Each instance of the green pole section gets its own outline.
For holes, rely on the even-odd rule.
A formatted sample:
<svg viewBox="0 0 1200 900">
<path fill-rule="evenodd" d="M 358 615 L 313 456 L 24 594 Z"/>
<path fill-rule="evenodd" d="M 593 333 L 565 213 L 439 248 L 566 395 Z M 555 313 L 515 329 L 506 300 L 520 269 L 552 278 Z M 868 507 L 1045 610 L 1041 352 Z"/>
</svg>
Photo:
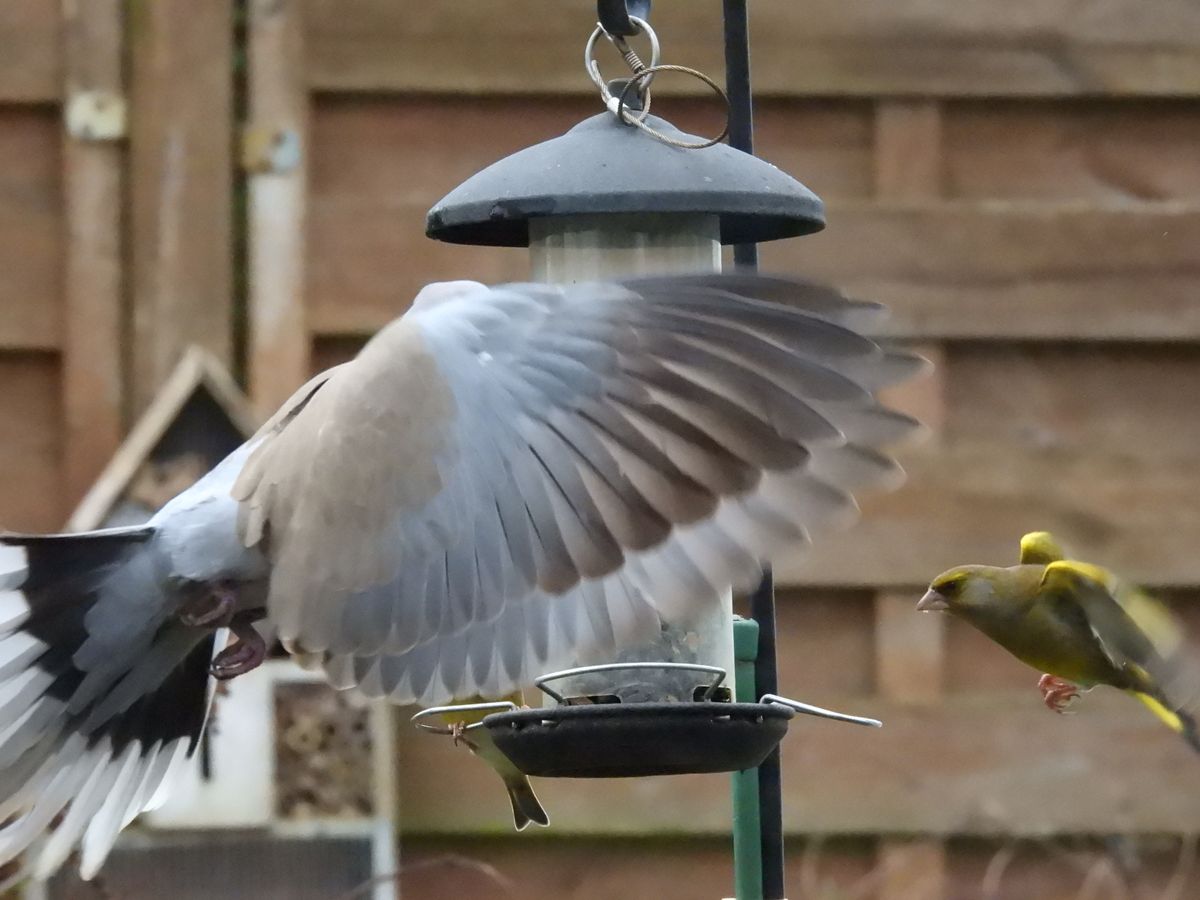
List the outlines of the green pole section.
<svg viewBox="0 0 1200 900">
<path fill-rule="evenodd" d="M 763 900 L 763 891 L 757 768 L 733 773 L 732 780 L 734 863 L 736 900 Z M 734 639 L 736 702 L 757 702 L 754 663 L 757 655 L 759 626 L 755 620 L 736 617 L 733 625 Z"/>
</svg>

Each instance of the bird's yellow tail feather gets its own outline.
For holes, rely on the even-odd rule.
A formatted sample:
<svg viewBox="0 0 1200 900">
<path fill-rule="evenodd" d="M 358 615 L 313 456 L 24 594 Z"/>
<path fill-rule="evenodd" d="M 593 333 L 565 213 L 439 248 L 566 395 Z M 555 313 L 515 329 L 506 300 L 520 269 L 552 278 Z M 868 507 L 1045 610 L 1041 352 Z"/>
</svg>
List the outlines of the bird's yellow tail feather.
<svg viewBox="0 0 1200 900">
<path fill-rule="evenodd" d="M 528 778 L 522 776 L 515 778 L 506 778 L 505 783 L 512 806 L 515 826 L 518 831 L 524 830 L 531 823 L 543 826 L 549 826 L 548 816 L 538 799 L 534 793 Z"/>
<path fill-rule="evenodd" d="M 1194 750 L 1200 753 L 1200 731 L 1194 718 L 1182 710 L 1172 710 L 1160 700 L 1148 694 L 1137 691 L 1130 692 L 1153 712 L 1157 718 L 1185 739 Z"/>
</svg>

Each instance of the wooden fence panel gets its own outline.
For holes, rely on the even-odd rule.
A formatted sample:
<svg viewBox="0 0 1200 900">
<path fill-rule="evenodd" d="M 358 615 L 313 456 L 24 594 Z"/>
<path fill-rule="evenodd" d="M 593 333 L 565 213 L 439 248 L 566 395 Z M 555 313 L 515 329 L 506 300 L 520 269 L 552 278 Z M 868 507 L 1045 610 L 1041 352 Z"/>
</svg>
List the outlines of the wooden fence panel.
<svg viewBox="0 0 1200 900">
<path fill-rule="evenodd" d="M 1169 341 L 1200 340 L 1200 260 L 1193 250 L 1200 241 L 1200 206 L 1177 204 L 1101 207 L 1079 204 L 889 204 L 830 204 L 828 230 L 799 241 L 763 245 L 763 268 L 801 273 L 835 283 L 853 295 L 884 301 L 892 311 L 885 333 L 908 339 Z M 419 288 L 428 281 L 468 276 L 485 282 L 522 277 L 528 270 L 527 254 L 516 248 L 465 248 L 428 241 L 423 234 L 423 215 L 432 201 L 391 199 L 365 192 L 314 196 L 311 246 L 315 252 L 309 296 L 313 331 L 328 334 L 371 333 L 401 311 Z"/>
<path fill-rule="evenodd" d="M 942 186 L 938 166 L 923 168 L 920 182 L 902 163 L 910 151 L 925 158 L 943 145 L 962 151 L 962 139 L 936 138 L 953 131 L 954 116 L 929 133 L 929 113 L 883 109 L 874 131 L 857 105 L 768 106 L 762 120 L 776 123 L 764 150 L 800 156 L 785 138 L 831 148 L 807 157 L 820 182 L 821 168 L 851 196 L 875 180 L 882 193 L 915 196 L 906 202 L 851 200 L 830 203 L 830 228 L 815 237 L 763 247 L 767 266 L 828 278 L 859 295 L 882 299 L 893 307 L 892 333 L 915 339 L 969 340 L 949 353 L 942 381 L 956 390 L 946 440 L 908 452 L 911 484 L 893 496 L 867 501 L 864 522 L 850 533 L 780 567 L 781 578 L 804 583 L 915 585 L 962 559 L 1005 560 L 1022 530 L 1043 526 L 1063 530 L 1081 547 L 1141 575 L 1172 584 L 1200 577 L 1188 547 L 1200 534 L 1190 512 L 1196 498 L 1186 445 L 1172 442 L 1171 433 L 1198 437 L 1188 425 L 1177 429 L 1173 407 L 1139 400 L 1197 380 L 1197 357 L 1188 349 L 1165 350 L 1154 343 L 1200 337 L 1200 257 L 1200 209 L 1183 203 L 976 202 L 931 200 Z M 319 335 L 369 334 L 401 311 L 418 288 L 430 279 L 468 276 L 487 281 L 523 277 L 526 265 L 523 251 L 442 245 L 425 239 L 421 226 L 424 211 L 451 185 L 493 159 L 560 130 L 578 112 L 570 102 L 492 101 L 473 103 L 406 100 L 321 102 L 316 115 L 309 303 L 312 328 Z M 1125 417 L 1126 430 L 1103 442 L 1074 430 L 1078 420 L 1111 421 L 1114 408 Z M 1152 462 L 1120 434 L 1176 448 L 1172 456 Z M 1061 348 L 1059 341 L 1149 342 L 1144 349 Z M 850 142 L 850 162 L 832 165 L 837 153 L 811 122 Z M 1022 424 L 1002 434 L 970 437 L 990 417 Z M 889 141 L 897 146 L 888 169 L 875 169 L 869 153 Z M 933 143 L 913 144 L 904 134 L 925 127 Z M 472 139 L 483 132 L 503 135 L 493 148 Z M 356 346 L 352 340 L 321 360 L 331 362 Z M 1023 388 L 1010 404 L 999 399 L 1015 382 Z M 978 342 L 1042 341 L 1042 348 Z M 975 419 L 955 425 L 970 410 L 981 411 Z"/>
<path fill-rule="evenodd" d="M 58 3 L 53 0 L 5 0 L 0 6 L 0 103 L 43 103 L 56 100 L 61 92 L 60 70 L 62 51 Z M 91 0 L 77 0 L 84 4 Z"/>
<path fill-rule="evenodd" d="M 1165 101 L 1094 99 L 1069 103 L 1014 101 L 962 101 L 946 103 L 943 149 L 946 191 L 953 198 L 976 200 L 1078 201 L 1084 198 L 1107 204 L 1165 201 L 1194 201 L 1200 194 L 1200 165 L 1196 165 L 1196 149 L 1200 144 L 1200 103 L 1190 98 Z"/>
<path fill-rule="evenodd" d="M 1200 392 L 1200 349 L 1194 345 L 1167 346 L 1005 345 L 951 344 L 947 351 L 943 375 L 948 393 L 943 436 L 903 455 L 910 482 L 894 494 L 865 500 L 863 520 L 848 533 L 819 542 L 813 551 L 778 567 L 783 581 L 822 584 L 920 585 L 951 565 L 973 562 L 1000 564 L 1015 559 L 1017 538 L 1026 531 L 1045 527 L 1060 533 L 1081 556 L 1105 561 L 1132 579 L 1154 584 L 1200 584 L 1200 562 L 1193 550 L 1200 538 L 1200 481 L 1194 475 L 1200 417 L 1180 414 L 1179 399 Z"/>
<path fill-rule="evenodd" d="M 987 203 L 829 204 L 827 230 L 801 240 L 763 245 L 763 266 L 829 280 L 851 293 L 887 303 L 893 313 L 886 332 L 913 339 L 1028 340 L 1073 341 L 1102 340 L 1194 341 L 1200 338 L 1200 257 L 1194 251 L 1200 240 L 1200 205 L 1189 203 L 1123 204 L 1002 202 Z"/>
<path fill-rule="evenodd" d="M 886 725 L 878 731 L 802 718 L 795 720 L 783 745 L 785 827 L 792 833 L 832 834 L 1041 836 L 1064 833 L 1191 833 L 1200 828 L 1200 805 L 1192 791 L 1164 790 L 1163 773 L 1184 771 L 1195 764 L 1194 752 L 1130 699 L 1112 692 L 1090 694 L 1076 717 L 1058 717 L 1045 710 L 1031 682 L 1027 691 L 951 694 L 941 703 L 920 705 L 860 696 L 805 694 L 807 700 L 880 717 Z M 727 834 L 730 818 L 728 778 L 708 775 L 613 781 L 539 780 L 536 787 L 559 835 Z M 432 735 L 412 735 L 402 714 L 398 772 L 405 833 L 506 833 L 512 816 L 495 774 L 464 750 Z M 471 802 L 446 802 L 448 786 Z"/>
<path fill-rule="evenodd" d="M 708 898 L 732 892 L 732 870 L 727 841 L 719 839 L 676 839 L 556 840 L 528 832 L 509 838 L 415 838 L 407 842 L 401 884 L 404 900 L 437 900 L 449 896 L 500 897 L 507 893 L 531 900 L 609 900 L 614 897 Z M 1195 849 L 1190 840 L 1122 838 L 1106 847 L 1101 841 L 1009 840 L 959 840 L 948 842 L 946 896 L 958 900 L 1026 900 L 1055 898 L 1136 896 L 1164 900 L 1191 896 L 1197 883 L 1188 861 Z M 878 897 L 876 891 L 896 878 L 875 862 L 873 840 L 805 840 L 796 836 L 787 843 L 786 891 L 791 900 L 860 900 Z M 932 900 L 935 894 L 915 893 L 916 900 Z M 1132 880 L 1139 887 L 1133 895 L 1125 886 Z"/>
<path fill-rule="evenodd" d="M 942 195 L 944 178 L 943 142 L 944 108 L 937 100 L 885 100 L 877 104 L 874 153 L 876 201 L 934 201 Z M 944 693 L 945 617 L 914 616 L 910 593 L 880 591 L 875 598 L 874 630 L 877 692 L 883 697 L 902 703 L 919 704 L 936 702 Z M 880 872 L 879 900 L 918 900 L 946 895 L 947 859 L 945 844 L 936 837 L 920 835 L 913 837 L 885 837 L 880 840 L 878 868 Z M 935 368 L 923 383 L 891 389 L 888 400 L 924 422 L 934 442 L 940 439 L 946 423 L 945 353 L 940 345 L 920 345 Z"/>
<path fill-rule="evenodd" d="M 919 642 L 944 656 L 943 697 L 923 680 L 938 677 L 926 661 L 909 666 L 902 682 L 893 658 L 886 666 L 872 662 L 872 601 L 868 592 L 791 590 L 781 593 L 779 605 L 780 686 L 786 693 L 827 706 L 881 717 L 886 725 L 879 732 L 804 718 L 795 719 L 784 745 L 785 816 L 791 834 L 986 835 L 1038 838 L 1059 834 L 1103 832 L 1139 834 L 1190 832 L 1200 821 L 1200 805 L 1188 791 L 1163 790 L 1163 775 L 1194 763 L 1192 751 L 1131 699 L 1109 691 L 1089 694 L 1072 717 L 1055 717 L 1042 706 L 1035 673 L 968 628 L 949 622 L 942 643 Z M 718 776 L 687 777 L 603 782 L 545 779 L 535 785 L 555 824 L 548 836 L 721 834 L 728 826 L 727 781 Z M 405 834 L 504 835 L 510 826 L 505 800 L 493 773 L 448 740 L 416 732 L 400 712 L 398 768 Z M 905 652 L 897 632 L 880 632 L 909 612 L 903 626 L 938 627 L 939 619 L 913 612 L 920 590 L 892 594 L 875 639 Z M 1193 624 L 1200 623 L 1200 604 L 1193 595 L 1183 608 Z M 446 803 L 448 784 L 471 803 Z"/>
<path fill-rule="evenodd" d="M 60 419 L 60 374 L 56 357 L 53 353 L 0 350 L 0 429 L 0 530 L 30 531 L 53 530 L 61 524 L 64 512 L 59 483 L 63 436 Z"/>
<path fill-rule="evenodd" d="M 933 426 L 929 442 L 903 452 L 911 482 L 895 495 L 866 499 L 860 526 L 780 565 L 780 685 L 788 694 L 885 718 L 881 733 L 799 719 L 784 750 L 790 897 L 819 897 L 830 878 L 846 893 L 895 899 L 974 896 L 1003 882 L 995 897 L 1070 896 L 1105 858 L 1089 845 L 1073 856 L 1042 841 L 1048 833 L 1200 833 L 1200 803 L 1170 775 L 1195 764 L 1187 748 L 1126 698 L 1097 691 L 1070 720 L 1041 709 L 1032 673 L 967 626 L 911 612 L 922 583 L 951 563 L 1011 561 L 1021 532 L 1044 526 L 1130 577 L 1172 587 L 1182 614 L 1200 634 L 1200 596 L 1179 587 L 1200 584 L 1200 481 L 1195 476 L 1200 423 L 1187 404 L 1200 394 L 1200 100 L 1200 8 L 1191 0 L 1133 0 L 977 2 L 755 0 L 752 14 L 758 151 L 826 198 L 830 225 L 822 235 L 763 247 L 765 266 L 822 277 L 894 308 L 889 332 L 937 358 L 939 375 L 896 396 Z M 529 0 L 441 0 L 417 6 L 383 0 L 253 0 L 246 30 L 250 137 L 292 127 L 299 135 L 300 166 L 285 172 L 250 164 L 248 311 L 237 309 L 233 214 L 235 18 L 230 0 L 187 7 L 172 0 L 14 0 L 0 5 L 0 463 L 0 528 L 53 529 L 114 440 L 121 407 L 144 402 L 185 342 L 197 340 L 233 363 L 235 329 L 249 324 L 247 371 L 264 406 L 280 398 L 303 372 L 347 357 L 432 279 L 470 277 L 493 282 L 527 275 L 525 252 L 434 244 L 422 235 L 425 210 L 464 178 L 509 152 L 552 137 L 600 109 L 578 59 L 595 8 L 586 0 L 547 5 Z M 548 835 L 512 837 L 502 790 L 470 755 L 402 724 L 400 761 L 407 852 L 463 852 L 495 866 L 530 896 L 717 895 L 729 881 L 727 780 L 720 777 L 539 784 L 556 827 Z M 679 0 L 654 6 L 667 59 L 721 75 L 720 3 Z M 63 136 L 60 101 L 91 86 L 129 95 L 133 127 L 129 144 L 92 145 Z M 695 133 L 711 133 L 720 112 L 696 82 L 662 79 L 655 110 Z M 413 867 L 407 896 L 437 896 L 450 884 L 487 896 L 476 870 Z M 1138 889 L 1167 891 L 1179 845 L 1147 850 Z M 124 305 L 133 309 L 127 373 L 115 351 Z M 871 835 L 813 854 L 800 836 Z M 621 64 L 605 47 L 606 72 Z"/>
<path fill-rule="evenodd" d="M 436 900 L 456 896 L 491 898 L 511 896 L 539 900 L 611 900 L 615 898 L 719 898 L 733 893 L 732 861 L 727 840 L 715 839 L 558 840 L 527 832 L 510 839 L 453 840 L 416 838 L 406 848 L 401 885 L 404 900 Z M 837 841 L 807 844 L 796 840 L 787 847 L 788 897 L 798 900 L 854 896 L 836 892 L 836 887 L 869 886 L 872 878 L 872 841 Z"/>
<path fill-rule="evenodd" d="M 926 0 L 869 0 L 850 4 L 835 0 L 755 0 L 752 18 L 756 90 L 762 95 L 970 96 L 1173 95 L 1200 93 L 1200 8 L 1187 0 L 1160 0 L 1150 15 L 1139 0 L 1101 0 L 1082 5 L 1063 0 L 1024 0 L 998 5 L 981 2 L 931 3 Z M 497 93 L 577 93 L 591 90 L 580 61 L 584 41 L 594 21 L 594 5 L 585 0 L 557 4 L 554 16 L 537 0 L 477 0 L 469 5 L 447 0 L 413 6 L 382 0 L 308 0 L 311 84 L 317 90 Z M 655 6 L 653 23 L 663 40 L 668 62 L 682 63 L 719 75 L 722 70 L 720 3 L 692 1 Z M 676 88 L 699 94 L 708 89 L 698 82 L 680 80 Z"/>
<path fill-rule="evenodd" d="M 1133 204 L 1074 200 L 1003 202 L 867 201 L 878 173 L 870 155 L 877 139 L 868 110 L 853 104 L 778 104 L 765 104 L 759 116 L 762 154 L 829 196 L 828 230 L 806 239 L 763 245 L 764 266 L 826 278 L 858 294 L 885 301 L 893 308 L 892 333 L 910 338 L 1174 340 L 1200 338 L 1200 260 L 1193 250 L 1200 241 L 1200 205 L 1180 201 Z M 556 135 L 591 110 L 588 105 L 573 102 L 405 100 L 319 103 L 315 117 L 308 301 L 312 329 L 319 334 L 370 333 L 385 324 L 427 281 L 466 275 L 486 281 L 522 277 L 528 265 L 522 250 L 448 246 L 424 238 L 423 219 L 428 207 L 467 176 L 509 152 Z M 893 155 L 892 171 L 913 178 L 904 153 Z M 947 141 L 953 159 L 962 156 L 961 138 Z M 940 181 L 937 166 L 920 176 Z"/>
<path fill-rule="evenodd" d="M 63 220 L 60 199 L 60 159 L 58 121 L 53 112 L 28 108 L 0 108 L 0 274 L 0 348 L 49 349 L 58 347 L 61 341 L 61 302 L 62 286 Z"/>
</svg>

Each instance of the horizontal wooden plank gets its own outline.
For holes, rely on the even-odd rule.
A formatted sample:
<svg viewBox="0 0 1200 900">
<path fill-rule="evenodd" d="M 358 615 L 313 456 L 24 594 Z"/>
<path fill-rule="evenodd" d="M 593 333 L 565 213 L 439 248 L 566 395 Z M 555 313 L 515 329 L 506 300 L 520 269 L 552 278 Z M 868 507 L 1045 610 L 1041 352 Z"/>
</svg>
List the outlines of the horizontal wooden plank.
<svg viewBox="0 0 1200 900">
<path fill-rule="evenodd" d="M 401 836 L 402 896 L 416 900 L 450 897 L 520 897 L 529 900 L 609 900 L 616 897 L 717 898 L 731 893 L 732 861 L 727 838 L 660 841 L 648 837 L 576 840 L 556 839 L 553 829 L 499 838 L 456 837 L 422 838 Z M 1189 839 L 1123 838 L 1106 846 L 1098 840 L 953 840 L 947 843 L 945 894 L 915 893 L 918 900 L 1017 900 L 1021 898 L 1079 898 L 1086 878 L 1111 887 L 1094 897 L 1182 898 L 1200 895 L 1200 872 L 1187 869 Z M 872 889 L 889 875 L 875 860 L 871 839 L 803 839 L 794 835 L 786 842 L 785 895 L 796 900 L 858 900 L 876 896 Z"/>
<path fill-rule="evenodd" d="M 885 333 L 909 339 L 1002 340 L 1194 341 L 1200 339 L 1200 254 L 1200 206 L 1177 204 L 1102 207 L 1020 203 L 887 205 L 830 203 L 827 231 L 804 239 L 763 245 L 763 268 L 806 275 L 833 282 L 854 295 L 884 301 L 893 311 Z M 325 335 L 375 331 L 403 309 L 412 295 L 427 281 L 461 277 L 490 281 L 528 276 L 528 258 L 522 250 L 449 246 L 425 239 L 422 224 L 427 205 L 362 195 L 337 198 L 327 195 L 314 198 L 310 242 L 312 274 L 309 296 L 312 329 Z"/>
<path fill-rule="evenodd" d="M 309 836 L 278 835 L 266 830 L 207 828 L 196 831 L 152 832 L 136 827 L 126 830 L 98 876 L 106 896 L 123 900 L 206 900 L 216 897 L 233 900 L 322 900 L 371 898 L 371 892 L 357 889 L 371 876 L 371 845 L 360 836 L 346 837 L 336 831 Z M 46 900 L 94 900 L 97 896 L 96 881 L 82 881 L 75 866 L 64 865 L 42 888 Z"/>
<path fill-rule="evenodd" d="M 1200 205 L 1180 202 L 1133 203 L 1100 195 L 1099 203 L 1085 202 L 1089 188 L 1054 201 L 873 203 L 873 112 L 866 103 L 760 103 L 757 116 L 762 154 L 827 196 L 829 227 L 810 238 L 763 245 L 764 266 L 826 278 L 894 305 L 894 333 L 917 338 L 1110 339 L 1178 340 L 1200 337 L 1200 256 Z M 483 102 L 406 99 L 319 102 L 314 119 L 308 302 L 312 329 L 321 334 L 371 333 L 399 312 L 426 281 L 467 276 L 487 281 L 526 276 L 528 262 L 521 250 L 444 246 L 423 237 L 426 210 L 465 178 L 504 155 L 561 133 L 587 112 L 579 101 L 488 100 Z M 679 108 L 698 120 L 704 116 L 694 103 Z M 960 158 L 967 140 L 959 133 L 955 158 Z M 1052 166 L 1039 179 L 1050 182 L 1058 169 Z"/>
<path fill-rule="evenodd" d="M 60 421 L 60 367 L 56 354 L 0 351 L 0 431 L 0 530 L 29 531 L 51 531 L 62 525 L 62 509 L 60 467 L 62 436 Z"/>
<path fill-rule="evenodd" d="M 1017 538 L 1026 531 L 1044 528 L 1060 533 L 1079 556 L 1110 565 L 1135 580 L 1153 584 L 1200 584 L 1200 515 L 1200 481 L 1195 474 L 1196 447 L 1200 445 L 1200 419 L 1191 413 L 1200 390 L 1200 346 L 951 345 L 945 356 L 943 377 L 947 396 L 942 436 L 903 454 L 910 481 L 896 493 L 864 500 L 862 521 L 847 533 L 821 541 L 809 554 L 788 560 L 778 570 L 784 582 L 920 585 L 953 564 L 1002 563 L 1015 558 Z"/>
<path fill-rule="evenodd" d="M 950 841 L 947 859 L 949 888 L 944 900 L 971 898 L 1005 900 L 1023 898 L 1082 898 L 1094 890 L 1093 896 L 1162 898 L 1200 896 L 1200 872 L 1193 863 L 1197 843 L 1193 837 L 1174 838 L 1169 836 L 1137 838 L 1121 836 L 1091 840 L 994 840 Z"/>
<path fill-rule="evenodd" d="M 1020 693 L 952 697 L 940 705 L 914 705 L 860 697 L 813 696 L 805 698 L 882 718 L 885 728 L 873 730 L 810 719 L 794 720 L 783 747 L 785 827 L 792 833 L 839 834 L 1049 835 L 1059 833 L 1188 833 L 1200 828 L 1200 803 L 1169 774 L 1195 765 L 1194 753 L 1131 699 L 1112 692 L 1090 694 L 1075 717 L 1059 717 L 1048 712 L 1032 690 Z M 621 780 L 538 779 L 535 785 L 558 835 L 719 834 L 729 831 L 729 779 L 719 775 Z M 506 834 L 512 829 L 507 803 L 496 775 L 446 738 L 416 733 L 401 717 L 398 771 L 405 832 Z M 470 802 L 448 802 L 449 788 Z"/>
<path fill-rule="evenodd" d="M 5 0 L 0 6 L 0 103 L 33 103 L 55 101 L 61 94 L 60 71 L 62 52 L 58 3 L 53 0 Z"/>
<path fill-rule="evenodd" d="M 981 3 L 931 3 L 926 0 L 870 0 L 866 2 L 757 0 L 750 9 L 755 81 L 759 95 L 930 95 L 934 96 L 1195 95 L 1200 92 L 1200 9 L 1190 0 L 1159 0 L 1150 16 L 1138 0 L 1100 0 L 1082 5 L 1065 0 L 1022 0 L 1001 5 Z M 448 0 L 413 5 L 381 0 L 307 0 L 311 84 L 319 90 L 472 93 L 588 93 L 593 89 L 579 62 L 583 44 L 596 18 L 590 0 L 556 4 L 551 15 L 538 0 L 478 0 L 469 4 Z M 665 61 L 697 67 L 719 78 L 723 71 L 721 4 L 688 2 L 657 5 L 652 21 L 663 41 Z M 664 79 L 660 90 L 708 91 L 700 81 Z M 605 72 L 618 73 L 623 64 L 610 50 Z"/>
<path fill-rule="evenodd" d="M 467 177 L 505 155 L 560 134 L 594 111 L 592 105 L 574 99 L 464 101 L 407 98 L 318 102 L 312 125 L 312 167 L 307 284 L 310 325 L 319 335 L 373 332 L 404 309 L 411 298 L 427 281 L 467 276 L 486 281 L 528 277 L 528 256 L 522 250 L 454 247 L 424 238 L 424 217 L 430 206 Z M 762 155 L 784 168 L 802 173 L 813 188 L 831 197 L 865 197 L 871 190 L 872 111 L 869 105 L 851 102 L 759 104 L 756 117 Z M 673 102 L 681 127 L 710 128 L 706 111 L 693 101 Z"/>
<path fill-rule="evenodd" d="M 955 101 L 944 105 L 942 152 L 944 172 L 942 181 L 948 196 L 964 199 L 1055 200 L 1095 199 L 1116 202 L 1171 200 L 1191 200 L 1200 194 L 1200 167 L 1196 163 L 1196 147 L 1200 145 L 1200 104 L 1192 100 L 1079 100 L 1068 103 L 1032 102 L 1025 100 Z"/>
<path fill-rule="evenodd" d="M 433 900 L 446 897 L 519 897 L 525 900 L 609 900 L 613 898 L 718 898 L 733 895 L 733 862 L 729 840 L 720 838 L 661 841 L 645 838 L 576 841 L 557 839 L 553 829 L 493 839 L 401 837 L 400 852 L 403 862 L 400 884 L 402 897 L 412 900 Z M 789 841 L 786 847 L 788 896 L 801 900 L 855 896 L 835 892 L 837 887 L 848 889 L 871 876 L 873 841 L 865 840 Z"/>
<path fill-rule="evenodd" d="M 0 348 L 57 348 L 61 338 L 62 269 L 64 245 L 58 118 L 49 110 L 9 107 L 0 109 L 0 303 Z"/>
<path fill-rule="evenodd" d="M 763 245 L 763 268 L 802 273 L 832 282 L 855 295 L 883 301 L 893 310 L 887 333 L 912 339 L 1129 340 L 1195 341 L 1200 337 L 1200 253 L 1200 205 L 1179 203 L 1120 204 L 1001 202 L 979 203 L 879 204 L 829 204 L 826 231 L 800 240 Z"/>
</svg>

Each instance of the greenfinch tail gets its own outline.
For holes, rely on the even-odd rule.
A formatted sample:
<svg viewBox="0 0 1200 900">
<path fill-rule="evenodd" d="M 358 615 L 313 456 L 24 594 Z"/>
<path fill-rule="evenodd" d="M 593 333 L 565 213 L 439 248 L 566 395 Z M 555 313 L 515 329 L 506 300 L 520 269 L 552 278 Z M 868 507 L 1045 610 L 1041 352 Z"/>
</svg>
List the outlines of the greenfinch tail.
<svg viewBox="0 0 1200 900">
<path fill-rule="evenodd" d="M 549 819 L 547 813 L 536 796 L 527 777 L 522 775 L 518 778 L 505 778 L 505 784 L 512 806 L 514 823 L 516 830 L 522 831 L 532 823 L 542 826 L 549 826 Z"/>
<path fill-rule="evenodd" d="M 1185 740 L 1196 752 L 1200 753 L 1200 730 L 1194 717 L 1186 711 L 1181 709 L 1173 709 L 1163 701 L 1148 694 L 1136 691 L 1128 691 L 1150 709 L 1152 713 L 1171 729 L 1182 736 Z"/>
</svg>

